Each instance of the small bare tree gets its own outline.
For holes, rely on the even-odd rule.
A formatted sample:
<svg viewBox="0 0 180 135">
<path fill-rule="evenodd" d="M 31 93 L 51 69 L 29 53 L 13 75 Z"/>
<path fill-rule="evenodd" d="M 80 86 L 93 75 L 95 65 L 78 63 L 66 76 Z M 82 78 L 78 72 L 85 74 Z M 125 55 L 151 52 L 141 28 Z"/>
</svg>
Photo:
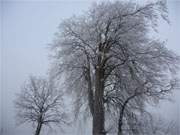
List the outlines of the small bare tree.
<svg viewBox="0 0 180 135">
<path fill-rule="evenodd" d="M 64 112 L 62 110 L 62 95 L 56 88 L 53 82 L 45 79 L 33 77 L 30 77 L 29 81 L 22 87 L 22 91 L 21 92 L 18 96 L 15 102 L 15 105 L 17 109 L 17 117 L 20 123 L 21 124 L 29 122 L 30 122 L 37 127 L 36 128 L 35 135 L 39 135 L 43 125 L 50 126 L 51 126 L 51 124 L 61 125 L 66 123 L 66 116 Z"/>
</svg>

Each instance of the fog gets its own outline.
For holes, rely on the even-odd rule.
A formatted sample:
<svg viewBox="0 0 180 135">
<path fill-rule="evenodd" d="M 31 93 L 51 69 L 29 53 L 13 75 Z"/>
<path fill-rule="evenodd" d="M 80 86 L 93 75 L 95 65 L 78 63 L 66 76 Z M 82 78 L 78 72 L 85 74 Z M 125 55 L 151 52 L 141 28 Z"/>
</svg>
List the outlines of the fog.
<svg viewBox="0 0 180 135">
<path fill-rule="evenodd" d="M 1 26 L 1 43 L 0 50 L 1 48 L 0 63 L 1 77 L 0 86 L 1 84 L 0 90 L 1 94 L 0 99 L 0 115 L 1 113 L 0 122 L 1 131 L 6 135 L 27 135 L 32 134 L 33 130 L 29 125 L 18 126 L 16 122 L 15 115 L 15 110 L 13 102 L 15 98 L 16 93 L 20 92 L 20 88 L 23 83 L 28 77 L 30 75 L 46 76 L 50 63 L 48 56 L 49 55 L 48 44 L 51 43 L 54 37 L 54 33 L 57 32 L 57 28 L 61 21 L 66 18 L 70 17 L 74 14 L 77 15 L 81 14 L 88 9 L 91 5 L 92 1 L 87 0 L 81 1 L 83 0 L 77 1 L 73 0 L 65 1 L 41 1 L 37 0 L 31 1 L 21 1 L 12 0 L 8 1 L 2 1 L 0 9 L 1 21 L 0 20 Z M 164 22 L 160 21 L 159 26 L 159 35 L 162 39 L 167 40 L 167 47 L 175 52 L 180 55 L 179 34 L 180 36 L 180 1 L 176 0 L 169 0 L 168 5 L 170 21 L 170 25 Z M 165 118 L 179 122 L 180 120 L 179 105 L 180 107 L 180 92 L 177 91 L 171 95 L 173 102 L 163 102 L 159 104 L 156 108 L 152 107 L 152 112 L 158 113 Z M 75 127 L 71 127 L 67 129 L 70 133 L 71 130 L 74 134 L 78 132 L 77 125 Z M 55 132 L 49 131 L 45 134 L 65 134 L 58 130 Z"/>
</svg>

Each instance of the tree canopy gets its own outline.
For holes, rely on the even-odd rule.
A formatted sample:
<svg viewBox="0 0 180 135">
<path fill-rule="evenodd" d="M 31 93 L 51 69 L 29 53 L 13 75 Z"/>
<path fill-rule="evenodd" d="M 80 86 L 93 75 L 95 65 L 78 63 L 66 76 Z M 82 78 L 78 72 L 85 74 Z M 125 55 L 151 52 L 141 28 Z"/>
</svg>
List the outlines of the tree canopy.
<svg viewBox="0 0 180 135">
<path fill-rule="evenodd" d="M 114 2 L 103 2 L 94 6 L 82 16 L 74 16 L 71 18 L 65 20 L 59 27 L 59 32 L 52 46 L 53 58 L 54 62 L 51 70 L 54 77 L 58 78 L 63 73 L 65 78 L 64 81 L 67 91 L 71 91 L 76 98 L 75 99 L 76 113 L 88 109 L 93 119 L 93 135 L 103 135 L 107 132 L 108 118 L 116 117 L 118 120 L 116 126 L 115 126 L 119 135 L 123 133 L 123 125 L 129 129 L 129 134 L 141 134 L 142 129 L 140 129 L 135 131 L 131 122 L 133 120 L 139 119 L 139 117 L 142 113 L 146 112 L 145 107 L 148 103 L 156 103 L 160 100 L 165 98 L 171 91 L 177 88 L 179 82 L 176 76 L 178 69 L 179 57 L 165 46 L 166 42 L 151 37 L 150 34 L 152 31 L 156 31 L 158 24 L 158 20 L 161 18 L 168 22 L 168 14 L 165 1 L 159 1 L 152 3 L 148 3 L 141 5 L 131 2 L 116 1 Z"/>
</svg>

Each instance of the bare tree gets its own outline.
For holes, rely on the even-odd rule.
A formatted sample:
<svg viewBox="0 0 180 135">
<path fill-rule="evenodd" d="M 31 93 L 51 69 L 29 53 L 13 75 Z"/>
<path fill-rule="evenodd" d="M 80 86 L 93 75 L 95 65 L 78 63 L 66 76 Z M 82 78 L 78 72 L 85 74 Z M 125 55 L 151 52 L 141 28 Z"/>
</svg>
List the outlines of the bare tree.
<svg viewBox="0 0 180 135">
<path fill-rule="evenodd" d="M 146 103 L 152 101 L 158 101 L 167 93 L 171 92 L 174 88 L 166 90 L 176 79 L 175 75 L 177 70 L 177 66 L 179 61 L 179 57 L 165 47 L 164 42 L 150 37 L 149 32 L 156 29 L 159 17 L 161 17 L 168 22 L 166 5 L 164 1 L 158 1 L 154 3 L 149 3 L 145 5 L 140 5 L 130 2 L 115 1 L 117 2 L 103 2 L 97 5 L 94 5 L 84 16 L 78 17 L 73 16 L 73 17 L 64 21 L 60 26 L 60 32 L 52 46 L 54 62 L 52 73 L 56 78 L 63 73 L 65 74 L 65 82 L 67 85 L 67 91 L 70 90 L 76 95 L 76 112 L 78 113 L 80 110 L 89 108 L 93 119 L 93 135 L 102 135 L 106 134 L 105 127 L 105 112 L 108 110 L 113 113 L 118 110 L 119 124 L 120 128 L 122 124 L 124 115 L 126 115 L 128 120 L 129 113 L 134 111 L 135 109 L 142 110 Z M 121 127 L 119 133 L 121 135 Z"/>
<path fill-rule="evenodd" d="M 131 88 L 130 85 L 129 81 L 131 81 L 125 79 L 123 84 L 119 83 L 117 84 L 120 86 L 116 86 L 113 90 L 112 88 L 107 94 L 106 92 L 105 100 L 107 111 L 116 115 L 112 116 L 119 120 L 118 121 L 117 123 L 118 133 L 119 135 L 123 134 L 123 126 L 125 123 L 125 127 L 128 128 L 129 133 L 130 132 L 134 132 L 134 128 L 131 127 L 133 120 L 135 120 L 135 123 L 140 118 L 139 115 L 141 115 L 145 113 L 149 115 L 146 116 L 152 117 L 150 113 L 147 112 L 146 107 L 147 104 L 156 103 L 160 101 L 158 100 L 168 99 L 169 92 L 170 93 L 171 93 L 173 89 L 177 89 L 178 87 L 178 80 L 171 80 L 171 82 L 167 83 L 168 85 L 157 86 L 160 84 L 155 83 L 157 84 L 152 83 L 150 86 L 146 81 L 144 84 L 136 86 L 137 85 L 133 85 L 133 86 L 137 88 Z M 136 128 L 136 135 L 138 131 L 138 134 L 144 133 L 144 130 L 140 130 L 143 128 L 138 127 L 140 128 Z M 133 80 L 131 80 L 132 84 Z M 142 118 L 139 120 L 143 120 Z M 126 130 L 126 135 L 127 133 L 127 131 Z"/>
<path fill-rule="evenodd" d="M 107 98 L 107 109 L 109 109 L 111 114 L 112 113 L 113 113 L 115 118 L 113 119 L 118 119 L 117 124 L 118 135 L 127 134 L 136 134 L 140 135 L 145 133 L 147 134 L 151 134 L 150 130 L 149 129 L 144 127 L 146 123 L 147 119 L 149 123 L 153 123 L 153 121 L 149 121 L 153 119 L 153 115 L 150 114 L 146 109 L 146 105 L 152 102 L 152 101 L 156 103 L 160 100 L 167 99 L 168 97 L 168 93 L 172 92 L 173 88 L 175 90 L 178 83 L 175 81 L 171 82 L 169 86 L 164 86 L 163 85 L 164 89 L 159 89 L 159 91 L 154 91 L 154 87 L 152 90 L 152 87 L 146 86 L 146 82 L 140 87 L 130 90 L 134 93 L 126 93 L 122 91 L 125 90 L 121 88 L 121 91 L 118 90 L 114 91 L 111 90 L 111 92 Z M 132 84 L 128 81 L 128 85 Z M 130 88 L 129 88 L 125 91 L 127 92 Z M 161 130 L 158 127 L 157 130 Z M 118 112 L 116 113 L 113 112 Z M 111 125 L 112 126 L 115 124 Z"/>
<path fill-rule="evenodd" d="M 63 124 L 67 123 L 66 120 L 66 116 L 62 108 L 62 95 L 57 89 L 53 83 L 53 82 L 42 78 L 32 77 L 30 77 L 29 82 L 25 83 L 20 94 L 18 94 L 18 96 L 15 102 L 15 103 L 17 110 L 17 114 L 18 122 L 21 124 L 25 123 L 29 123 L 29 122 L 36 126 L 36 128 L 35 135 L 39 135 L 43 125 L 51 127 L 52 124 L 55 124 L 61 126 L 61 124 Z"/>
</svg>

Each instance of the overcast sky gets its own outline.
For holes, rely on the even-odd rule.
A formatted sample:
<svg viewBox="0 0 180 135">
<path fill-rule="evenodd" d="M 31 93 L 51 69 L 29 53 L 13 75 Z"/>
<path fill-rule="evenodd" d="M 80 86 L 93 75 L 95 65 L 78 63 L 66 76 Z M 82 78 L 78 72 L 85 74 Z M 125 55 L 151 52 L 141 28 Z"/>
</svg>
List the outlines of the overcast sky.
<svg viewBox="0 0 180 135">
<path fill-rule="evenodd" d="M 10 131 L 9 135 L 13 135 L 20 130 L 16 125 L 15 122 L 13 101 L 16 93 L 20 92 L 20 87 L 23 83 L 27 79 L 29 75 L 46 75 L 49 67 L 49 62 L 48 58 L 49 50 L 47 49 L 48 43 L 51 43 L 54 37 L 54 33 L 57 32 L 57 28 L 59 24 L 62 20 L 71 16 L 74 14 L 82 14 L 82 12 L 87 10 L 91 6 L 92 1 L 88 0 L 71 0 L 73 1 L 67 0 L 61 1 L 54 0 L 50 1 L 38 0 L 27 1 L 23 2 L 23 0 L 7 0 L 1 2 L 0 12 L 1 16 L 1 36 L 0 40 L 1 46 L 0 45 L 1 53 L 0 57 L 1 63 L 0 62 L 1 76 L 1 85 L 0 89 L 1 93 L 0 111 L 1 115 L 0 119 L 1 123 L 5 131 Z M 169 12 L 171 24 L 170 25 L 160 22 L 159 33 L 163 39 L 167 39 L 168 41 L 167 47 L 173 50 L 180 55 L 180 47 L 179 43 L 180 35 L 180 0 L 169 0 L 168 3 Z M 166 102 L 159 107 L 159 112 L 163 113 L 165 117 L 170 116 L 178 116 L 178 108 L 180 101 L 180 95 L 177 91 L 173 97 L 175 97 L 175 103 L 168 103 Z"/>
</svg>

